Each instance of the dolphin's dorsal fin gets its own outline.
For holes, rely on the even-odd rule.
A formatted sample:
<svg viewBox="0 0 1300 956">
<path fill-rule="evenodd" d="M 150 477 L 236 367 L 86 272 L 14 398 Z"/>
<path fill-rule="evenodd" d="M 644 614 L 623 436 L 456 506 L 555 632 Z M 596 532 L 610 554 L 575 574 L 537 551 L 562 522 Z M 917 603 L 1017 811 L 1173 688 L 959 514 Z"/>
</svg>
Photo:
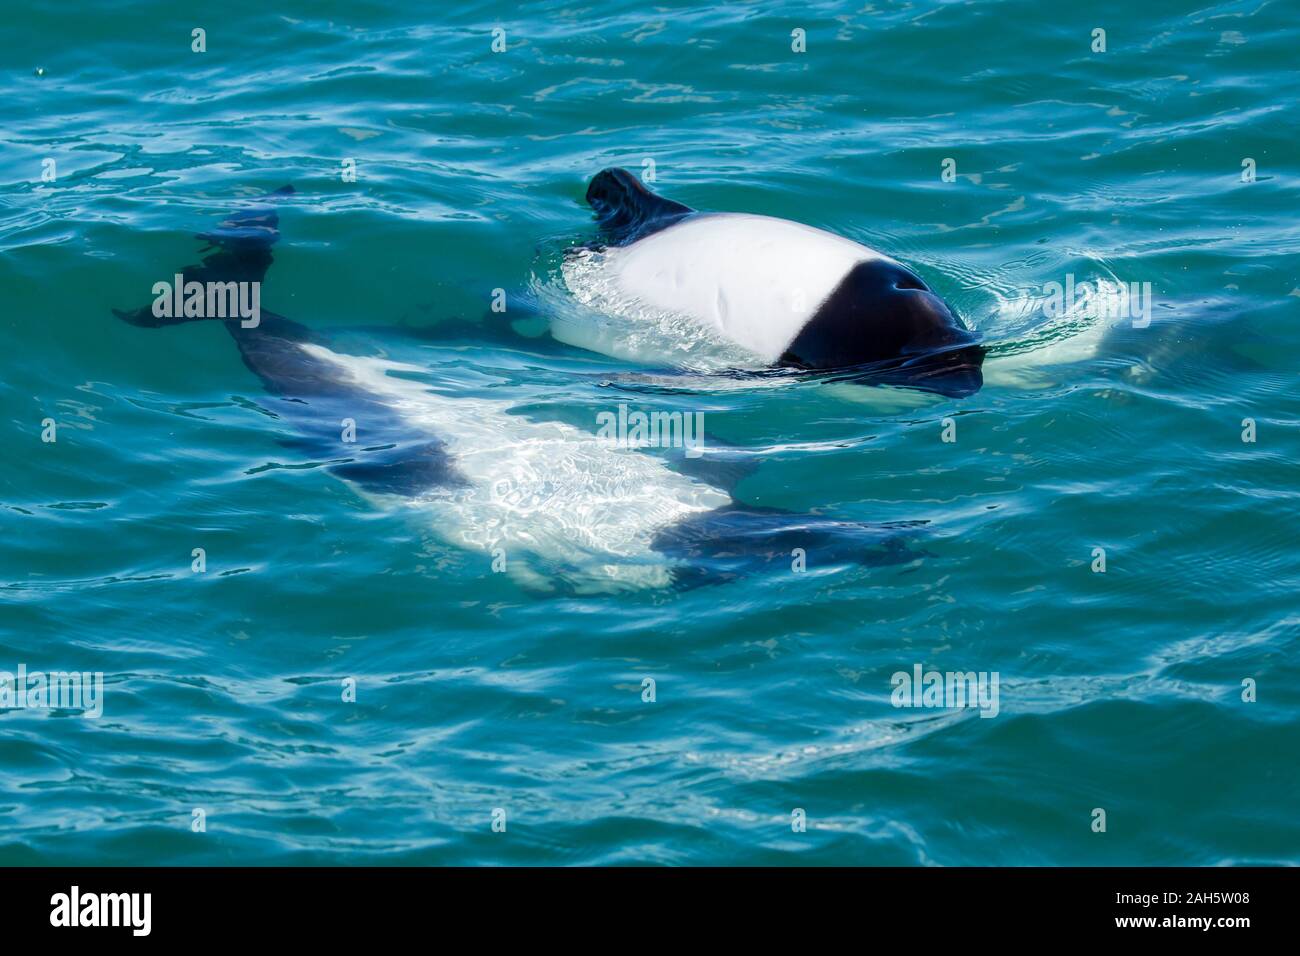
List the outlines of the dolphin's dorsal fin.
<svg viewBox="0 0 1300 956">
<path fill-rule="evenodd" d="M 587 202 L 595 212 L 598 223 L 612 245 L 626 245 L 649 234 L 668 227 L 694 212 L 690 207 L 659 196 L 647 189 L 638 179 L 625 169 L 612 168 L 601 171 L 593 178 L 586 193 Z"/>
</svg>

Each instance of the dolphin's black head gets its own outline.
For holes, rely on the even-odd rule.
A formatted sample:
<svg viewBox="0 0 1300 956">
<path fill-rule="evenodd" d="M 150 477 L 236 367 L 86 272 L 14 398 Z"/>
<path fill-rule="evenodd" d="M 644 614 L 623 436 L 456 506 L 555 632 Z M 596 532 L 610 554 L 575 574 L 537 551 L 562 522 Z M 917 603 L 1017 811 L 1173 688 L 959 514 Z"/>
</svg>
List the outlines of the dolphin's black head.
<svg viewBox="0 0 1300 956">
<path fill-rule="evenodd" d="M 863 261 L 850 270 L 804 326 L 781 357 L 781 364 L 805 369 L 853 371 L 859 379 L 875 383 L 905 385 L 956 397 L 968 396 L 981 388 L 984 351 L 977 334 L 964 326 L 947 304 L 911 271 L 890 259 Z"/>
</svg>

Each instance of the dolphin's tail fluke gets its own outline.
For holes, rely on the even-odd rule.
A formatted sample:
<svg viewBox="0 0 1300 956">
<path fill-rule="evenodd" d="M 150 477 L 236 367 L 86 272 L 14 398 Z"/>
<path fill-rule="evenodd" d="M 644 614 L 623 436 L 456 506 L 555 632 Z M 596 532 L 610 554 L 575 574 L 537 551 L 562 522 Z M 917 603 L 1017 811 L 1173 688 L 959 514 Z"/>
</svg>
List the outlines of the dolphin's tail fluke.
<svg viewBox="0 0 1300 956">
<path fill-rule="evenodd" d="M 871 524 L 741 505 L 733 506 L 701 513 L 666 528 L 657 535 L 652 547 L 678 562 L 676 581 L 683 586 L 723 582 L 764 572 L 776 572 L 798 568 L 807 570 L 839 564 L 878 566 L 910 563 L 928 553 L 907 549 L 906 542 L 917 535 L 924 521 L 906 521 Z"/>
<path fill-rule="evenodd" d="M 271 248 L 279 239 L 278 214 L 273 203 L 296 192 L 292 185 L 286 185 L 232 212 L 212 230 L 196 235 L 208 244 L 202 251 L 202 264 L 185 266 L 179 272 L 186 286 L 193 282 L 202 283 L 206 289 L 209 283 L 261 283 L 273 261 Z M 157 308 L 148 307 L 130 311 L 112 310 L 117 317 L 130 324 L 145 327 L 158 327 L 206 318 L 228 318 L 233 316 L 176 314 L 160 315 Z"/>
</svg>

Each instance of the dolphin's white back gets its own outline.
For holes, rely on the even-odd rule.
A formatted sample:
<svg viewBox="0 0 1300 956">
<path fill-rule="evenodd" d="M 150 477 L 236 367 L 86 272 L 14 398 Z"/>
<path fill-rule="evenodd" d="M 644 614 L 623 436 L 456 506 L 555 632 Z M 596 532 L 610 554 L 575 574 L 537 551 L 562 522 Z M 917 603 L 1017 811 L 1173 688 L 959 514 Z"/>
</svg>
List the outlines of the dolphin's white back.
<svg viewBox="0 0 1300 956">
<path fill-rule="evenodd" d="M 686 317 L 726 341 L 741 346 L 765 364 L 774 363 L 853 266 L 863 261 L 888 258 L 865 246 L 822 230 L 783 219 L 756 215 L 724 213 L 696 215 L 623 247 L 612 247 L 565 263 L 565 282 L 579 300 L 611 309 L 610 297 L 626 300 L 612 305 L 614 310 L 629 314 L 638 306 Z M 570 342 L 588 348 L 590 342 Z"/>
<path fill-rule="evenodd" d="M 727 506 L 732 501 L 727 493 L 672 470 L 657 456 L 619 446 L 563 422 L 537 422 L 511 413 L 511 402 L 485 400 L 462 394 L 443 394 L 428 384 L 391 374 L 428 373 L 426 368 L 336 352 L 316 344 L 299 345 L 309 356 L 336 365 L 354 384 L 383 401 L 416 430 L 443 440 L 458 472 L 469 480 L 466 487 L 439 489 L 403 503 L 429 513 L 436 534 L 454 546 L 482 552 L 488 562 L 499 547 L 511 575 L 525 584 L 545 588 L 550 584 L 530 555 L 568 575 L 579 591 L 668 585 L 672 566 L 650 546 L 657 532 L 693 514 Z M 364 437 L 365 421 L 357 421 L 359 440 Z"/>
</svg>

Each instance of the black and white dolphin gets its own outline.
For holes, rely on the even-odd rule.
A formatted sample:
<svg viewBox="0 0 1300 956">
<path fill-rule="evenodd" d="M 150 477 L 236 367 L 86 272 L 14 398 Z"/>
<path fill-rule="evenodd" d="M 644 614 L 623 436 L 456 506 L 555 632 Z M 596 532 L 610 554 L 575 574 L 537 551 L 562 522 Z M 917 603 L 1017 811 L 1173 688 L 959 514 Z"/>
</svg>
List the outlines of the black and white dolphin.
<svg viewBox="0 0 1300 956">
<path fill-rule="evenodd" d="M 915 387 L 953 397 L 969 396 L 981 387 L 984 350 L 978 339 L 920 277 L 896 260 L 845 238 L 785 219 L 737 213 L 702 213 L 652 193 L 626 169 L 607 169 L 593 177 L 586 194 L 602 233 L 601 242 L 569 252 L 564 268 L 566 285 L 582 302 L 625 315 L 680 316 L 755 357 L 760 364 L 803 370 L 851 372 L 863 382 Z M 652 358 L 655 345 L 644 336 L 605 337 L 577 322 L 555 322 L 552 333 L 561 341 L 624 358 Z M 625 346 L 633 341 L 636 355 Z"/>
<path fill-rule="evenodd" d="M 222 318 L 245 363 L 274 398 L 265 408 L 292 429 L 291 445 L 381 505 L 409 509 L 450 545 L 483 553 L 485 569 L 493 558 L 504 558 L 505 569 L 524 584 L 543 589 L 608 590 L 717 582 L 766 569 L 790 569 L 794 549 L 803 549 L 809 570 L 841 564 L 895 564 L 918 556 L 903 546 L 913 523 L 869 524 L 744 505 L 735 500 L 716 462 L 692 473 L 688 458 L 675 461 L 610 442 L 566 422 L 538 420 L 520 412 L 523 402 L 497 398 L 502 383 L 484 383 L 485 370 L 466 371 L 463 352 L 448 349 L 442 365 L 418 365 L 346 352 L 326 335 L 263 309 L 258 325 Z M 280 236 L 275 202 L 293 192 L 287 187 L 227 217 L 217 228 L 199 236 L 211 245 L 201 263 L 182 269 L 183 283 L 261 282 L 272 262 L 272 247 Z M 191 321 L 201 316 L 161 318 L 146 308 L 115 314 L 132 325 L 153 328 Z M 343 442 L 343 420 L 355 421 L 356 443 Z"/>
</svg>

